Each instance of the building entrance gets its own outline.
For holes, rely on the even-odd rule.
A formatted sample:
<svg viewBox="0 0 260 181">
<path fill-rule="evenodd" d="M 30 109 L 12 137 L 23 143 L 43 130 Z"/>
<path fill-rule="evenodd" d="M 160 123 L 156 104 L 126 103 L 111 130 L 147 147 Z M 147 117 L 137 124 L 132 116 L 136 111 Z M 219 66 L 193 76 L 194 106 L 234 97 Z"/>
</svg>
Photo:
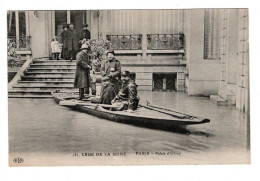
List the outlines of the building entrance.
<svg viewBox="0 0 260 181">
<path fill-rule="evenodd" d="M 55 34 L 58 38 L 59 41 L 61 41 L 61 34 L 63 30 L 63 25 L 69 24 L 72 23 L 74 24 L 74 28 L 75 30 L 80 32 L 82 29 L 82 25 L 86 23 L 86 11 L 75 11 L 77 10 L 71 11 L 66 11 L 62 10 L 60 11 L 55 11 Z"/>
</svg>

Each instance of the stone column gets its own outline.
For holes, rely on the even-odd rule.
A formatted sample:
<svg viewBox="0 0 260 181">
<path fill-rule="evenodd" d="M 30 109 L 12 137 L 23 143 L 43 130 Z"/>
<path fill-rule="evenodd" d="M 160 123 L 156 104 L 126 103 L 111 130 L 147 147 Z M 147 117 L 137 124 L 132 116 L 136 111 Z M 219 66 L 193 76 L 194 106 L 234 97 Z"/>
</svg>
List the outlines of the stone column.
<svg viewBox="0 0 260 181">
<path fill-rule="evenodd" d="M 70 24 L 71 22 L 71 18 L 70 11 L 67 11 L 67 24 Z"/>
<path fill-rule="evenodd" d="M 147 15 L 148 11 L 147 10 L 143 10 L 141 11 L 142 15 L 141 13 L 142 21 L 142 58 L 143 60 L 147 60 L 147 36 L 148 20 L 148 13 Z M 136 55 L 139 56 L 140 56 L 140 54 Z M 140 57 L 137 58 L 140 59 Z"/>
<path fill-rule="evenodd" d="M 17 48 L 19 48 L 19 11 L 15 11 L 15 16 L 16 30 L 16 38 Z"/>
<path fill-rule="evenodd" d="M 98 37 L 98 32 L 99 34 L 98 29 L 99 29 L 98 26 L 98 21 L 99 17 L 98 12 L 97 10 L 93 10 L 93 12 L 92 10 L 90 14 L 91 28 L 90 26 L 91 38 L 93 39 L 97 39 Z"/>
</svg>

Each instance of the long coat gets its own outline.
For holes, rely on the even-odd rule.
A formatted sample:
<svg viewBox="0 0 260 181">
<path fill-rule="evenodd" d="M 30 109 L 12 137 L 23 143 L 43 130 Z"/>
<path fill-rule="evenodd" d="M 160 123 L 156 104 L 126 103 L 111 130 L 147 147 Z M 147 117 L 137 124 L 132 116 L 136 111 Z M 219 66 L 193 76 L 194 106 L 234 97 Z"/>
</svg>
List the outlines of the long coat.
<svg viewBox="0 0 260 181">
<path fill-rule="evenodd" d="M 77 88 L 89 88 L 91 83 L 90 74 L 90 70 L 89 66 L 91 66 L 91 60 L 90 62 L 88 55 L 84 52 L 82 51 L 78 53 L 76 57 L 76 63 L 77 61 L 76 70 L 74 83 L 74 87 Z"/>
<path fill-rule="evenodd" d="M 101 67 L 101 73 L 103 77 L 109 76 L 110 74 L 112 79 L 109 81 L 114 84 L 116 89 L 116 92 L 117 94 L 121 86 L 121 65 L 120 61 L 119 61 L 115 58 L 114 57 L 111 61 L 107 60 L 102 62 Z"/>
<path fill-rule="evenodd" d="M 63 31 L 61 34 L 61 39 L 63 44 L 63 48 L 66 49 L 68 48 L 68 31 Z"/>
<path fill-rule="evenodd" d="M 77 31 L 75 29 L 71 30 L 69 28 L 68 33 L 68 50 L 73 50 L 74 47 L 74 50 L 79 50 L 79 40 L 80 38 Z"/>
</svg>

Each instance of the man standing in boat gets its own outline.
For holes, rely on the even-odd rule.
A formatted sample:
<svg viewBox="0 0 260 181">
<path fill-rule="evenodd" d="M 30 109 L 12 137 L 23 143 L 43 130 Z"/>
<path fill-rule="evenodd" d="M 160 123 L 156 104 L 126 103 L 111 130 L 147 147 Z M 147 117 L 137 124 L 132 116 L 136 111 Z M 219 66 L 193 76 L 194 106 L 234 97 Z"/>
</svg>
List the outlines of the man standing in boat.
<svg viewBox="0 0 260 181">
<path fill-rule="evenodd" d="M 129 112 L 131 112 L 137 109 L 139 101 L 140 100 L 137 94 L 137 86 L 134 81 L 130 78 L 130 72 L 128 71 L 123 71 L 121 75 L 122 87 L 118 94 L 117 95 L 112 101 L 112 105 L 115 105 L 116 108 L 117 106 L 116 110 L 126 110 Z"/>
<path fill-rule="evenodd" d="M 74 85 L 75 88 L 79 88 L 79 100 L 83 100 L 84 98 L 84 89 L 85 87 L 88 91 L 91 83 L 90 75 L 91 65 L 91 61 L 89 60 L 88 51 L 89 47 L 86 43 L 81 46 L 81 51 L 77 54 L 76 59 L 76 69 Z"/>
</svg>

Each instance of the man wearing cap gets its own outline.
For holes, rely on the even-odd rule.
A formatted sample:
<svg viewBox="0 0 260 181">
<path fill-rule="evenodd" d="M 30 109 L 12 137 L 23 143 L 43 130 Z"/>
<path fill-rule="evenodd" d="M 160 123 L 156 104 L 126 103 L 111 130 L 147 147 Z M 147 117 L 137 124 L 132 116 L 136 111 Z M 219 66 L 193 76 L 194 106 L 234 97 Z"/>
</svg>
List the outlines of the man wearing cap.
<svg viewBox="0 0 260 181">
<path fill-rule="evenodd" d="M 91 39 L 91 36 L 89 30 L 87 29 L 88 25 L 89 24 L 84 24 L 83 27 L 83 29 L 80 36 L 80 43 L 82 44 L 86 41 L 87 41 Z"/>
<path fill-rule="evenodd" d="M 108 51 L 107 54 L 108 60 L 102 62 L 101 67 L 102 80 L 102 84 L 100 94 L 100 98 L 98 99 L 93 99 L 92 102 L 96 103 L 107 104 L 111 104 L 111 102 L 115 97 L 119 91 L 119 90 L 121 86 L 120 77 L 121 79 L 121 65 L 119 61 L 114 57 L 114 51 Z"/>
<path fill-rule="evenodd" d="M 67 60 L 69 59 L 68 54 L 68 25 L 63 25 L 63 32 L 61 34 L 61 40 L 63 45 L 62 50 L 62 57 L 63 59 Z"/>
<path fill-rule="evenodd" d="M 120 61 L 119 61 L 113 56 L 115 55 L 114 51 L 108 51 L 107 54 L 106 53 L 108 59 L 106 61 L 102 62 L 101 69 L 101 73 L 104 81 L 105 80 L 110 79 L 111 83 L 113 83 L 115 85 L 116 93 L 118 93 L 120 88 L 121 88 L 121 80 L 120 82 L 121 76 L 121 65 Z"/>
<path fill-rule="evenodd" d="M 128 71 L 123 71 L 121 75 L 122 87 L 117 95 L 112 101 L 112 105 L 115 105 L 116 108 L 117 106 L 116 110 L 126 110 L 129 112 L 131 112 L 137 109 L 140 98 L 137 96 L 137 86 L 134 81 L 130 78 L 130 72 Z"/>
<path fill-rule="evenodd" d="M 79 100 L 83 100 L 84 98 L 84 88 L 88 90 L 89 92 L 90 83 L 91 85 L 90 75 L 91 63 L 89 59 L 88 52 L 89 47 L 87 44 L 83 44 L 81 48 L 81 51 L 77 54 L 76 59 L 76 71 L 75 75 L 74 86 L 75 88 L 79 88 Z"/>
<path fill-rule="evenodd" d="M 74 24 L 71 23 L 69 26 L 68 35 L 68 45 L 69 57 L 71 61 L 74 59 L 75 59 L 75 57 L 79 49 L 79 36 L 78 34 L 74 28 Z"/>
</svg>

